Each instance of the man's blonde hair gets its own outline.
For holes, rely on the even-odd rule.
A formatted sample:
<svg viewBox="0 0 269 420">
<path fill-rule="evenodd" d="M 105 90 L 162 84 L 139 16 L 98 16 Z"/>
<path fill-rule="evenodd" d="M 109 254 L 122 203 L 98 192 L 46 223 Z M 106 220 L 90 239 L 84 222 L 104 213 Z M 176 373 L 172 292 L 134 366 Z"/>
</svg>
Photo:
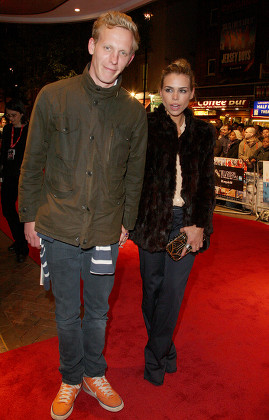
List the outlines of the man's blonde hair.
<svg viewBox="0 0 269 420">
<path fill-rule="evenodd" d="M 92 36 L 95 42 L 97 42 L 99 37 L 101 26 L 105 26 L 108 28 L 121 27 L 126 29 L 132 32 L 133 36 L 133 43 L 132 52 L 135 52 L 138 48 L 139 43 L 140 39 L 137 26 L 133 21 L 131 17 L 123 13 L 116 11 L 110 11 L 103 14 L 99 16 L 99 17 L 94 23 L 92 31 Z"/>
</svg>

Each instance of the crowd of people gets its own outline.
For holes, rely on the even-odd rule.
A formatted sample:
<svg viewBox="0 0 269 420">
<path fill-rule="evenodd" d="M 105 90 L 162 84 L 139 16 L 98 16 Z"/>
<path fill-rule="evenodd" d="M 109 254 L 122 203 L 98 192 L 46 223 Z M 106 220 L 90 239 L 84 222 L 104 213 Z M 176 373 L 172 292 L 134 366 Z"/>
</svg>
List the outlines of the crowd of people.
<svg viewBox="0 0 269 420">
<path fill-rule="evenodd" d="M 235 122 L 231 125 L 227 124 L 223 125 L 221 120 L 218 120 L 216 124 L 216 141 L 214 151 L 214 157 L 221 157 L 241 159 L 246 163 L 249 172 L 257 168 L 257 162 L 262 161 L 269 161 L 269 129 L 266 127 L 262 127 L 258 125 L 254 126 L 244 126 L 244 124 Z"/>
<path fill-rule="evenodd" d="M 3 128 L 1 153 L 2 181 L 1 197 L 3 214 L 9 224 L 14 240 L 8 250 L 16 252 L 17 262 L 23 262 L 28 253 L 27 243 L 41 250 L 41 259 L 45 286 L 52 289 L 55 299 L 55 313 L 59 342 L 61 383 L 59 391 L 52 403 L 50 415 L 53 419 L 64 420 L 71 416 L 76 398 L 82 389 L 97 400 L 101 407 L 112 412 L 120 411 L 124 406 L 123 400 L 105 377 L 107 366 L 103 351 L 105 344 L 107 316 L 109 308 L 108 300 L 114 283 L 115 268 L 119 250 L 130 237 L 138 245 L 143 292 L 142 309 L 148 337 L 144 352 L 145 360 L 144 378 L 154 385 L 162 385 L 166 374 L 176 373 L 178 365 L 173 336 L 186 285 L 196 254 L 209 248 L 215 199 L 214 172 L 214 156 L 241 158 L 251 167 L 259 159 L 268 160 L 269 130 L 264 128 L 262 135 L 253 127 L 245 127 L 241 124 L 223 125 L 219 120 L 216 126 L 217 139 L 213 126 L 195 117 L 188 106 L 195 93 L 195 77 L 190 65 L 183 57 L 174 61 L 163 70 L 160 79 L 160 93 L 163 103 L 153 112 L 147 114 L 143 106 L 121 86 L 122 72 L 132 62 L 139 43 L 138 28 L 130 17 L 120 12 L 107 12 L 95 21 L 88 45 L 90 60 L 81 75 L 45 86 L 37 97 L 28 127 L 24 105 L 18 101 L 11 101 L 5 105 L 8 122 Z M 178 261 L 173 260 L 166 251 L 167 242 L 183 232 L 187 239 Z M 84 317 L 80 318 L 80 278 L 83 278 Z M 16 207 L 19 194 L 19 218 Z"/>
</svg>

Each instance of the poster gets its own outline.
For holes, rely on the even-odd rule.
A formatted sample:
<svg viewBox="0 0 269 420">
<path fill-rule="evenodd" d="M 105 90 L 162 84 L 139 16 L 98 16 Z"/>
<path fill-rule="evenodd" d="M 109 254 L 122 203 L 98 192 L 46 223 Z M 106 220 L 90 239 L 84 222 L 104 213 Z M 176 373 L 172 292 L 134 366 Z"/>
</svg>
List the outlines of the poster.
<svg viewBox="0 0 269 420">
<path fill-rule="evenodd" d="M 216 196 L 229 199 L 232 201 L 242 202 L 243 198 L 243 194 L 245 173 L 245 165 L 241 159 L 232 159 L 228 158 L 214 157 L 215 177 L 215 190 Z"/>
<path fill-rule="evenodd" d="M 251 67 L 254 62 L 255 54 L 256 26 L 256 20 L 255 16 L 248 16 L 241 19 L 225 22 L 222 24 L 220 41 L 220 67 L 222 71 L 229 70 L 227 71 L 234 70 L 246 71 Z"/>
</svg>

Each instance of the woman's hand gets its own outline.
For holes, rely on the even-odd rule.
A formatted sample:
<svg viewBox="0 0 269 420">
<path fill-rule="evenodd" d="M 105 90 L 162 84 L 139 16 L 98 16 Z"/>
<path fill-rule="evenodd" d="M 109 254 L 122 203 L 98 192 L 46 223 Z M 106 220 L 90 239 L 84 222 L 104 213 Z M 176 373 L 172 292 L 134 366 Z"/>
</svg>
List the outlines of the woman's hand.
<svg viewBox="0 0 269 420">
<path fill-rule="evenodd" d="M 196 226 L 197 225 L 192 225 L 194 226 L 187 226 L 180 229 L 180 232 L 185 232 L 187 236 L 187 244 L 192 246 L 192 252 L 198 251 L 202 246 L 203 248 L 203 235 L 204 229 Z M 185 256 L 187 250 L 185 246 L 181 254 L 181 257 Z"/>
</svg>

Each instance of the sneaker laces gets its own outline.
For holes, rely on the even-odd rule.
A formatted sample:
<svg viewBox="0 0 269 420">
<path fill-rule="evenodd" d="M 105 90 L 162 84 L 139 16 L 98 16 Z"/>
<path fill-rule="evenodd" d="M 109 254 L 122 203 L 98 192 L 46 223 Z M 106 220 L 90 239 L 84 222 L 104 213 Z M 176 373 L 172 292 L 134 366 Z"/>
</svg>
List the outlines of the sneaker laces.
<svg viewBox="0 0 269 420">
<path fill-rule="evenodd" d="M 59 402 L 66 403 L 68 404 L 72 398 L 75 390 L 79 390 L 81 385 L 80 384 L 76 385 L 71 385 L 63 383 L 62 383 L 58 396 Z"/>
<path fill-rule="evenodd" d="M 108 381 L 106 380 L 105 376 L 101 377 L 97 377 L 91 379 L 93 379 L 93 384 L 97 386 L 101 392 L 103 392 L 105 395 L 112 396 L 114 395 L 112 388 Z"/>
</svg>

